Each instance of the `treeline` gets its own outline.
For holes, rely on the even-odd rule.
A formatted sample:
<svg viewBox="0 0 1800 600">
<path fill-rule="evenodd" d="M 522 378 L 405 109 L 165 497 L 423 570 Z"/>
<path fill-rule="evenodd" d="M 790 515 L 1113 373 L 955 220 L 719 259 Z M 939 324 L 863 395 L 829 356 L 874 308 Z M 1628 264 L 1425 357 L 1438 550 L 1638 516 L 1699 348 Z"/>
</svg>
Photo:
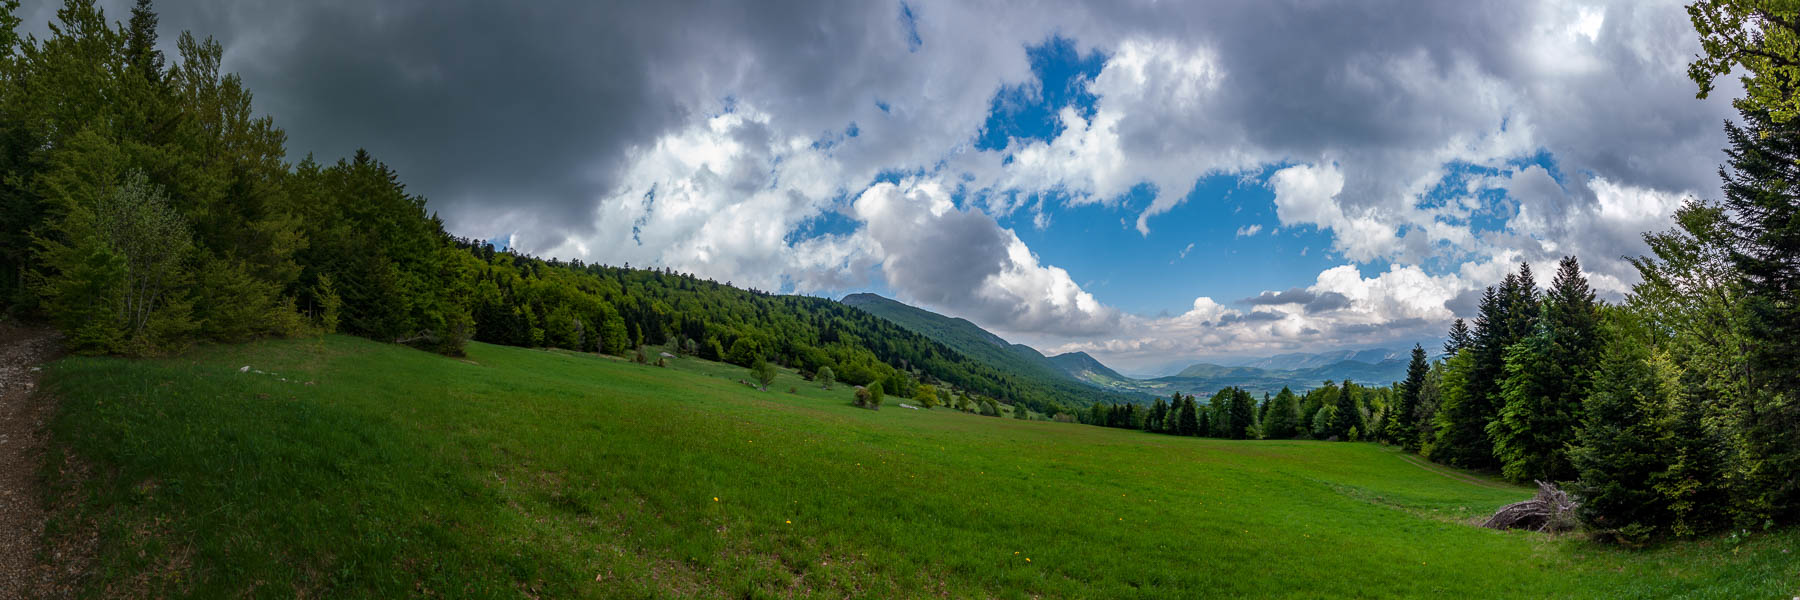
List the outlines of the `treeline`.
<svg viewBox="0 0 1800 600">
<path fill-rule="evenodd" d="M 1147 407 L 1135 404 L 1095 403 L 1079 417 L 1081 422 L 1110 427 L 1137 429 L 1155 433 L 1228 439 L 1308 439 L 1357 441 L 1384 439 L 1393 414 L 1394 400 L 1400 393 L 1400 383 L 1382 387 L 1368 387 L 1347 380 L 1340 382 L 1328 381 L 1299 395 L 1286 386 L 1278 393 L 1257 398 L 1241 388 L 1228 387 L 1216 392 L 1203 406 L 1195 396 L 1177 392 L 1167 400 L 1160 398 Z"/>
<path fill-rule="evenodd" d="M 1726 123 L 1728 164 L 1722 169 L 1723 201 L 1690 201 L 1675 213 L 1676 228 L 1643 236 L 1653 254 L 1631 260 L 1642 279 L 1619 305 L 1598 302 L 1574 256 L 1564 258 L 1548 288 L 1540 292 L 1528 263 L 1486 290 L 1472 327 L 1459 318 L 1449 332 L 1442 359 L 1428 362 L 1422 348 L 1415 348 L 1407 379 L 1375 396 L 1328 384 L 1301 397 L 1298 414 L 1283 408 L 1297 403 L 1289 390 L 1258 406 L 1254 420 L 1244 415 L 1245 393 L 1223 390 L 1203 409 L 1187 396 L 1143 410 L 1128 406 L 1093 406 L 1084 422 L 1180 434 L 1238 438 L 1306 436 L 1380 440 L 1454 466 L 1497 472 L 1509 480 L 1569 482 L 1581 500 L 1581 515 L 1590 531 L 1631 545 L 1669 536 L 1691 536 L 1732 528 L 1759 530 L 1800 521 L 1800 334 L 1800 121 L 1778 122 L 1750 103 L 1741 108 L 1742 123 Z M 1323 395 L 1336 393 L 1335 413 Z"/>
<path fill-rule="evenodd" d="M 1618 306 L 1596 302 L 1574 258 L 1567 258 L 1541 298 L 1525 265 L 1486 294 L 1472 329 L 1457 322 L 1446 346 L 1447 358 L 1432 365 L 1418 401 L 1417 420 L 1399 441 L 1436 461 L 1470 468 L 1497 469 L 1508 479 L 1574 482 L 1588 528 L 1627 543 L 1736 528 L 1757 530 L 1800 521 L 1800 372 L 1800 195 L 1800 122 L 1779 123 L 1749 104 L 1741 108 L 1742 123 L 1726 123 L 1728 164 L 1721 169 L 1724 197 L 1719 203 L 1691 201 L 1676 212 L 1674 230 L 1644 235 L 1653 255 L 1631 260 L 1642 279 Z"/>
<path fill-rule="evenodd" d="M 286 161 L 286 132 L 252 111 L 251 94 L 236 76 L 220 72 L 221 45 L 183 33 L 172 61 L 157 49 L 157 19 L 147 0 L 139 0 L 127 22 L 113 26 L 91 0 L 67 0 L 45 39 L 20 38 L 16 0 L 0 1 L 0 261 L 0 302 L 11 315 L 48 319 L 68 334 L 67 343 L 76 352 L 135 355 L 167 354 L 201 341 L 227 342 L 338 331 L 458 355 L 468 340 L 626 355 L 651 346 L 747 366 L 762 358 L 810 373 L 829 366 L 840 380 L 858 385 L 881 382 L 890 393 L 910 398 L 920 384 L 949 383 L 966 394 L 1056 413 L 1099 397 L 1051 387 L 991 368 L 877 317 L 826 299 L 764 294 L 675 273 L 532 258 L 449 235 L 421 196 L 409 193 L 393 170 L 363 150 L 336 162 Z"/>
</svg>

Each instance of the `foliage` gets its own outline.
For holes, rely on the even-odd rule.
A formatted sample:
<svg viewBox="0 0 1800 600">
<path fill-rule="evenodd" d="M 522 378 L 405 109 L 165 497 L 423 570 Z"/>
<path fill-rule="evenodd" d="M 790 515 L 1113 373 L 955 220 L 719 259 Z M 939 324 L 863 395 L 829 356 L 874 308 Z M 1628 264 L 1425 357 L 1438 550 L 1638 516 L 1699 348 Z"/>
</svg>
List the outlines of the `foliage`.
<svg viewBox="0 0 1800 600">
<path fill-rule="evenodd" d="M 1291 439 L 1300 433 L 1300 416 L 1299 396 L 1295 394 L 1287 387 L 1283 387 L 1281 391 L 1275 395 L 1268 408 L 1262 430 L 1263 437 L 1269 439 Z"/>
<path fill-rule="evenodd" d="M 1430 367 L 1426 359 L 1426 353 L 1421 345 L 1415 345 L 1409 362 L 1407 379 L 1402 383 L 1400 402 L 1386 424 L 1384 438 L 1389 441 L 1400 444 L 1406 450 L 1417 450 L 1419 437 L 1418 416 L 1419 399 L 1424 387 Z M 1454 326 L 1451 333 L 1453 342 L 1456 334 Z"/>
<path fill-rule="evenodd" d="M 1699 0 L 1686 7 L 1703 49 L 1688 67 L 1689 76 L 1699 87 L 1698 97 L 1705 99 L 1713 89 L 1715 79 L 1741 69 L 1740 81 L 1748 97 L 1733 100 L 1740 109 L 1766 111 L 1774 121 L 1785 123 L 1800 115 L 1800 24 L 1800 6 L 1780 0 Z"/>
<path fill-rule="evenodd" d="M 766 391 L 769 384 L 774 380 L 776 373 L 774 366 L 766 361 L 759 358 L 749 367 L 753 378 L 758 384 L 759 388 Z"/>
<path fill-rule="evenodd" d="M 814 378 L 820 385 L 821 389 L 830 390 L 836 382 L 835 374 L 829 366 L 821 366 Z"/>
</svg>

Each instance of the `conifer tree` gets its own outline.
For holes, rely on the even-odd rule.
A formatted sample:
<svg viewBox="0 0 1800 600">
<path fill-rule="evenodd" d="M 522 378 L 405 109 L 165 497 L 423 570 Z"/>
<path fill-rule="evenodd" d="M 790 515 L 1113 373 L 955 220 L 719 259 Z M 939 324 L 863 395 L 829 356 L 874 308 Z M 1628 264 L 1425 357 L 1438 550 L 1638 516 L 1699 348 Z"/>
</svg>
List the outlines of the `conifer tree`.
<svg viewBox="0 0 1800 600">
<path fill-rule="evenodd" d="M 1300 427 L 1300 413 L 1299 398 L 1285 385 L 1280 392 L 1276 394 L 1269 404 L 1267 415 L 1263 422 L 1264 439 L 1290 439 L 1298 434 Z"/>
<path fill-rule="evenodd" d="M 1444 348 L 1444 357 L 1452 356 L 1463 349 L 1469 347 L 1473 344 L 1473 336 L 1463 318 L 1456 318 L 1448 333 Z"/>
<path fill-rule="evenodd" d="M 1655 476 L 1666 469 L 1666 462 L 1659 454 L 1657 421 L 1668 397 L 1664 379 L 1652 365 L 1648 329 L 1622 312 L 1609 319 L 1607 341 L 1578 438 L 1579 445 L 1571 454 L 1571 462 L 1579 475 L 1580 515 L 1589 528 L 1605 536 L 1629 543 L 1643 543 L 1670 520 L 1667 502 L 1654 488 Z"/>
<path fill-rule="evenodd" d="M 1337 397 L 1337 401 L 1327 428 L 1327 436 L 1335 436 L 1341 441 L 1350 441 L 1352 428 L 1360 430 L 1363 426 L 1358 405 L 1359 391 L 1350 380 L 1346 379 L 1340 386 L 1341 390 Z"/>
<path fill-rule="evenodd" d="M 1574 257 L 1565 257 L 1543 303 L 1535 333 L 1508 348 L 1502 392 L 1503 403 L 1496 419 L 1489 423 L 1488 431 L 1505 477 L 1520 482 L 1536 480 L 1563 481 L 1576 476 L 1568 461 L 1565 448 L 1572 442 L 1581 418 L 1582 400 L 1587 394 L 1598 358 L 1597 347 L 1599 313 L 1595 298 Z"/>
<path fill-rule="evenodd" d="M 1398 403 L 1389 413 L 1385 435 L 1386 439 L 1400 445 L 1405 449 L 1410 451 L 1418 449 L 1419 431 L 1417 425 L 1417 416 L 1419 397 L 1423 389 L 1430 368 L 1426 358 L 1426 353 L 1422 346 L 1416 344 L 1412 352 L 1406 380 L 1402 383 Z"/>
<path fill-rule="evenodd" d="M 1201 426 L 1198 415 L 1198 408 L 1194 397 L 1190 395 L 1183 398 L 1177 422 L 1176 434 L 1184 436 L 1195 436 L 1200 434 Z"/>
<path fill-rule="evenodd" d="M 1227 423 L 1224 437 L 1237 440 L 1247 439 L 1253 437 L 1254 418 L 1254 398 L 1245 390 L 1235 387 L 1230 389 L 1230 397 L 1227 412 Z"/>
<path fill-rule="evenodd" d="M 1800 385 L 1800 187 L 1800 121 L 1771 119 L 1768 111 L 1748 104 L 1740 112 L 1744 125 L 1727 122 L 1729 169 L 1721 168 L 1731 261 L 1742 283 L 1745 332 L 1750 339 L 1746 354 L 1754 388 L 1742 418 L 1743 451 L 1753 485 L 1764 489 L 1756 503 L 1769 515 L 1800 520 L 1800 457 Z"/>
</svg>

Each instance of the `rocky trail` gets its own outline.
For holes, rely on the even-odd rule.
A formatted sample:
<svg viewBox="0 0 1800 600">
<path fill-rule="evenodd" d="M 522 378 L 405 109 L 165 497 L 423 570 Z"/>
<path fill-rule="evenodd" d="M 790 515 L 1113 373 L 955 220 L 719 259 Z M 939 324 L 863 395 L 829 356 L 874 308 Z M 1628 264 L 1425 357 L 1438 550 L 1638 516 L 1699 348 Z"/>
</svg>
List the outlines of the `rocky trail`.
<svg viewBox="0 0 1800 600">
<path fill-rule="evenodd" d="M 60 336 L 51 329 L 19 326 L 11 323 L 0 323 L 0 598 L 37 597 L 47 586 L 52 574 L 39 563 L 39 549 L 43 535 L 45 513 L 38 471 L 42 461 L 53 404 L 46 395 L 35 394 L 41 366 L 58 354 Z"/>
</svg>

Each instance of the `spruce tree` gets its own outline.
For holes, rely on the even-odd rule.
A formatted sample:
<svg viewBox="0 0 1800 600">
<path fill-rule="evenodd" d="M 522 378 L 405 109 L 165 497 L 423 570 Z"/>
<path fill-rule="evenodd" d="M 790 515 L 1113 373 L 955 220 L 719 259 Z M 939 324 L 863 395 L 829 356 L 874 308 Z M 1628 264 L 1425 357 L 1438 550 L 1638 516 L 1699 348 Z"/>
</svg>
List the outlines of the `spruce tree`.
<svg viewBox="0 0 1800 600">
<path fill-rule="evenodd" d="M 1233 387 L 1231 391 L 1231 396 L 1229 400 L 1226 437 L 1230 439 L 1239 440 L 1251 438 L 1254 425 L 1254 399 L 1250 393 L 1240 388 Z"/>
<path fill-rule="evenodd" d="M 1503 402 L 1497 417 L 1487 428 L 1504 476 L 1515 481 L 1547 480 L 1558 481 L 1571 479 L 1576 475 L 1565 454 L 1581 418 L 1582 400 L 1587 394 L 1598 357 L 1599 308 L 1575 257 L 1564 257 L 1549 292 L 1544 297 L 1535 333 L 1508 348 L 1502 392 Z"/>
<path fill-rule="evenodd" d="M 1474 344 L 1464 350 L 1468 355 L 1465 369 L 1457 372 L 1454 393 L 1447 396 L 1440 410 L 1437 436 L 1429 457 L 1439 462 L 1471 468 L 1485 468 L 1493 465 L 1492 446 L 1485 429 L 1495 413 L 1494 398 L 1503 361 L 1497 366 L 1493 358 L 1500 356 L 1507 342 L 1504 331 L 1506 318 L 1501 293 L 1496 287 L 1488 287 L 1483 295 L 1473 334 Z M 1509 285 L 1514 279 L 1510 274 L 1507 278 Z"/>
<path fill-rule="evenodd" d="M 1298 434 L 1300 427 L 1300 413 L 1299 398 L 1285 385 L 1280 392 L 1271 400 L 1263 424 L 1264 439 L 1290 439 Z"/>
<path fill-rule="evenodd" d="M 1457 317 L 1448 333 L 1444 348 L 1444 357 L 1453 356 L 1462 349 L 1470 347 L 1473 343 L 1473 335 L 1470 331 L 1464 319 Z"/>
<path fill-rule="evenodd" d="M 1406 380 L 1402 383 L 1398 403 L 1390 409 L 1387 424 L 1386 439 L 1395 442 L 1408 451 L 1417 450 L 1419 437 L 1417 418 L 1419 399 L 1430 368 L 1422 345 L 1416 345 L 1412 352 Z"/>
<path fill-rule="evenodd" d="M 1199 435 L 1201 430 L 1198 414 L 1198 409 L 1194 397 L 1190 395 L 1182 399 L 1176 431 L 1177 435 L 1188 436 Z"/>
<path fill-rule="evenodd" d="M 1162 428 L 1162 422 L 1166 416 L 1168 411 L 1168 405 L 1162 398 L 1158 397 L 1155 401 L 1144 423 L 1144 430 L 1151 432 L 1160 432 Z"/>
<path fill-rule="evenodd" d="M 1328 426 L 1327 435 L 1336 437 L 1341 441 L 1350 441 L 1352 429 L 1362 430 L 1363 425 L 1358 404 L 1358 390 L 1349 379 L 1342 382 L 1333 414 Z"/>
<path fill-rule="evenodd" d="M 1577 512 L 1591 531 L 1627 543 L 1643 543 L 1672 520 L 1665 499 L 1653 488 L 1656 475 L 1667 468 L 1667 462 L 1660 454 L 1658 419 L 1667 399 L 1664 380 L 1652 366 L 1648 329 L 1625 314 L 1618 314 L 1608 322 L 1609 333 L 1591 394 L 1586 401 L 1586 414 L 1577 437 L 1578 445 L 1571 453 L 1571 461 L 1580 478 L 1576 489 L 1583 500 Z"/>
<path fill-rule="evenodd" d="M 1754 389 L 1741 419 L 1743 453 L 1752 487 L 1760 488 L 1754 510 L 1784 519 L 1800 521 L 1800 456 L 1800 384 L 1800 185 L 1800 121 L 1775 122 L 1766 111 L 1747 106 L 1740 111 L 1744 126 L 1727 122 L 1729 169 L 1721 168 L 1732 263 L 1742 280 L 1744 318 L 1750 343 L 1746 349 Z"/>
</svg>

